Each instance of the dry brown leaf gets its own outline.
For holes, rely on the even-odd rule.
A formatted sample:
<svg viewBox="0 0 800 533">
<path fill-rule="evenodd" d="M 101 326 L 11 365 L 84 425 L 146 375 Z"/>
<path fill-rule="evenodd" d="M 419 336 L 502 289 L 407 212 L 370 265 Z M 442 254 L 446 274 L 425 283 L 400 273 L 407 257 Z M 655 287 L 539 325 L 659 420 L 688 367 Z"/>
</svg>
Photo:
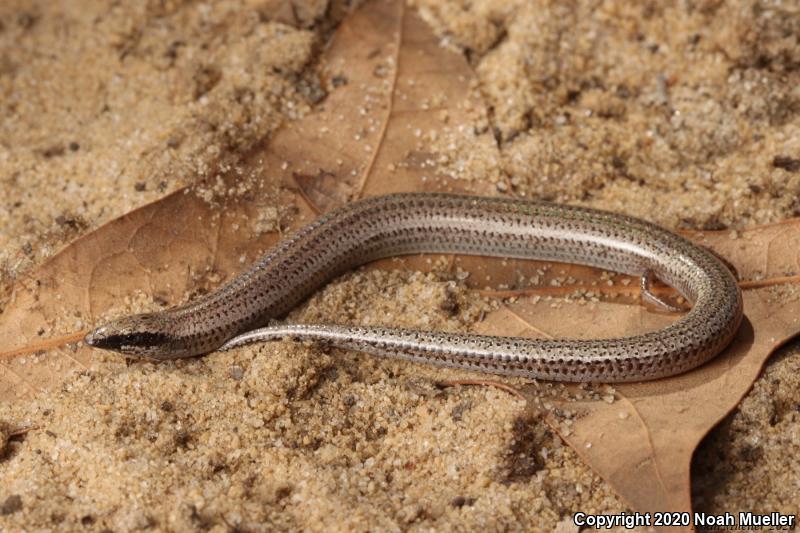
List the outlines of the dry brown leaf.
<svg viewBox="0 0 800 533">
<path fill-rule="evenodd" d="M 593 387 L 594 395 L 577 387 L 567 387 L 569 401 L 557 396 L 542 403 L 540 387 L 531 386 L 524 391 L 532 409 L 548 409 L 551 424 L 591 467 L 599 473 L 632 508 L 642 512 L 671 511 L 691 512 L 690 463 L 694 451 L 701 440 L 746 394 L 770 354 L 800 330 L 800 289 L 793 283 L 774 284 L 764 281 L 761 288 L 745 289 L 744 296 L 746 319 L 732 345 L 722 354 L 697 370 L 683 375 L 651 382 L 619 385 L 613 388 Z M 488 316 L 480 328 L 482 333 L 524 335 L 538 337 L 573 337 L 596 338 L 634 334 L 663 327 L 676 318 L 648 312 L 644 307 L 593 301 L 585 307 L 540 297 L 523 297 Z M 713 249 L 733 263 L 742 278 L 748 280 L 774 279 L 788 281 L 800 270 L 800 219 L 742 232 L 739 236 L 728 232 L 693 235 L 696 241 Z M 576 282 L 591 283 L 598 277 L 581 278 L 572 270 Z M 600 395 L 600 401 L 588 398 Z"/>
<path fill-rule="evenodd" d="M 430 144 L 436 140 L 465 137 L 464 129 L 473 122 L 469 113 L 482 112 L 483 107 L 468 90 L 474 75 L 463 57 L 440 46 L 437 38 L 419 16 L 399 2 L 371 3 L 368 16 L 352 16 L 343 26 L 326 55 L 323 71 L 326 78 L 347 86 L 348 90 L 335 90 L 320 108 L 304 120 L 291 126 L 270 143 L 273 153 L 292 155 L 300 144 L 307 148 L 300 157 L 283 159 L 295 183 L 313 211 L 323 213 L 358 197 L 405 191 L 438 190 L 458 190 L 481 194 L 490 192 L 486 182 L 473 183 L 451 179 L 437 172 L 438 155 Z M 471 142 L 498 153 L 493 138 L 487 132 L 482 135 L 465 134 Z"/>
<path fill-rule="evenodd" d="M 321 76 L 330 93 L 314 112 L 288 125 L 219 178 L 181 190 L 123 216 L 70 244 L 17 285 L 0 321 L 0 335 L 4 340 L 0 400 L 14 401 L 59 384 L 67 372 L 87 367 L 94 352 L 75 343 L 86 329 L 109 316 L 172 304 L 213 288 L 261 255 L 280 238 L 283 231 L 305 224 L 320 211 L 328 210 L 356 196 L 432 187 L 455 189 L 459 182 L 437 178 L 430 138 L 463 134 L 469 108 L 475 107 L 469 96 L 470 70 L 463 56 L 443 48 L 426 24 L 401 2 L 370 2 L 348 18 L 340 28 L 321 61 Z M 492 145 L 488 132 L 470 141 Z M 141 295 L 142 301 L 130 302 L 131 295 Z"/>
</svg>

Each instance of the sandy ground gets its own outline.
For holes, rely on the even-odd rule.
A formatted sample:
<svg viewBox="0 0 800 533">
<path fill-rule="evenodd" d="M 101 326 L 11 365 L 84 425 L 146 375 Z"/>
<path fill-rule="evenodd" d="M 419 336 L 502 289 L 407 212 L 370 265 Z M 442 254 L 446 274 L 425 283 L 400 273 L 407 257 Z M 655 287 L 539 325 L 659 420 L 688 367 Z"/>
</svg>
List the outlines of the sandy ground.
<svg viewBox="0 0 800 533">
<path fill-rule="evenodd" d="M 437 389 L 434 382 L 465 374 L 286 343 L 154 366 L 104 356 L 93 368 L 29 404 L 0 407 L 0 436 L 27 423 L 41 428 L 9 439 L 0 459 L 0 529 L 178 530 L 365 529 L 551 529 L 575 511 L 616 513 L 626 507 L 540 420 L 522 420 L 523 402 L 492 388 Z M 502 158 L 498 191 L 611 209 L 647 218 L 673 228 L 741 228 L 800 215 L 800 8 L 795 2 L 699 2 L 666 6 L 656 2 L 420 2 L 416 2 L 444 42 L 463 49 L 475 71 Z M 0 5 L 0 273 L 3 303 L 13 282 L 77 236 L 212 171 L 220 159 L 238 155 L 313 105 L 307 76 L 330 29 L 344 13 L 339 3 L 227 1 L 215 2 L 59 3 L 7 0 Z M 791 345 L 774 358 L 744 402 L 704 441 L 694 461 L 694 503 L 698 511 L 745 511 L 798 513 L 800 466 L 800 349 Z M 296 312 L 297 320 L 329 320 L 346 312 L 349 321 L 368 324 L 383 316 L 398 324 L 466 332 L 491 303 L 475 297 L 455 280 L 413 273 L 359 272 L 334 283 Z"/>
</svg>

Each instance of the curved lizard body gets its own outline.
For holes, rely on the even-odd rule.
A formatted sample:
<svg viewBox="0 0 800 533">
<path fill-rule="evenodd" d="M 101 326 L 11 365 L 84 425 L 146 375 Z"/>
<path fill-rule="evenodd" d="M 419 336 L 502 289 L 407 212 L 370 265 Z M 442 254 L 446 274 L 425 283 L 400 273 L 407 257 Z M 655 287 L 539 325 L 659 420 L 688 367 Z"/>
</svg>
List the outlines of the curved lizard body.
<svg viewBox="0 0 800 533">
<path fill-rule="evenodd" d="M 160 312 L 123 317 L 97 329 L 85 337 L 89 345 L 153 359 L 170 359 L 198 355 L 251 342 L 288 337 L 326 342 L 343 348 L 418 361 L 501 374 L 566 381 L 621 382 L 647 380 L 685 372 L 714 357 L 731 341 L 742 319 L 742 295 L 735 278 L 726 265 L 710 251 L 656 225 L 635 218 L 592 209 L 523 199 L 491 198 L 441 193 L 404 193 L 366 199 L 332 211 L 277 245 L 252 267 L 215 292 L 185 305 Z M 666 328 L 630 337 L 593 340 L 546 340 L 351 326 L 286 324 L 253 329 L 283 315 L 329 280 L 354 267 L 379 258 L 425 252 L 496 256 L 578 263 L 638 276 L 654 276 L 678 290 L 694 306 L 687 314 Z"/>
</svg>

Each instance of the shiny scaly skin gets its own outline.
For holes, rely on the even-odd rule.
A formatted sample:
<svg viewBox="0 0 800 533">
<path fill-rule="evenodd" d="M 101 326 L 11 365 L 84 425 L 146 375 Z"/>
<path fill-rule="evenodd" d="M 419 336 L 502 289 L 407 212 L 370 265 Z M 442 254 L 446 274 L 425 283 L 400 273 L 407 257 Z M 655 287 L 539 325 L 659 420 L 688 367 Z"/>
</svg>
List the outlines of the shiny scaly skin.
<svg viewBox="0 0 800 533">
<path fill-rule="evenodd" d="M 121 318 L 87 335 L 88 344 L 157 360 L 193 356 L 252 342 L 287 337 L 324 342 L 339 347 L 380 355 L 492 373 L 563 381 L 622 382 L 647 380 L 683 373 L 711 359 L 730 343 L 742 319 L 742 294 L 732 273 L 713 253 L 653 224 L 635 218 L 592 209 L 522 199 L 490 198 L 440 193 L 408 193 L 369 198 L 332 211 L 285 240 L 245 272 L 215 292 L 192 303 L 162 312 Z M 354 267 L 379 258 L 426 252 L 508 257 L 577 263 L 638 276 L 649 270 L 693 303 L 692 310 L 667 328 L 635 336 L 596 340 L 545 340 L 369 327 L 321 325 L 278 325 L 252 330 L 287 312 L 334 277 Z"/>
</svg>

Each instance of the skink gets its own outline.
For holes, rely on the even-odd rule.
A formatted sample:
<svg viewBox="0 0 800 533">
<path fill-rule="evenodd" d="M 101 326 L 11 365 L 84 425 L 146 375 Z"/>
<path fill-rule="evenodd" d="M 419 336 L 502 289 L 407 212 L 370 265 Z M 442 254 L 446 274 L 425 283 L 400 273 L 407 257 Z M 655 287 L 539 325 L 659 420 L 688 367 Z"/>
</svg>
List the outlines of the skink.
<svg viewBox="0 0 800 533">
<path fill-rule="evenodd" d="M 622 382 L 648 380 L 682 373 L 711 359 L 730 343 L 742 319 L 742 295 L 736 280 L 727 266 L 710 251 L 656 225 L 631 217 L 597 210 L 524 199 L 492 198 L 442 193 L 403 193 L 365 199 L 331 211 L 280 243 L 253 266 L 216 291 L 191 303 L 160 312 L 122 317 L 87 334 L 86 344 L 131 355 L 163 360 L 193 356 L 257 341 L 285 338 L 307 339 L 368 353 L 485 372 L 562 381 Z M 379 258 L 427 252 L 509 257 L 577 263 L 637 276 L 655 277 L 678 290 L 693 305 L 690 311 L 668 327 L 639 335 L 599 340 L 535 339 L 354 326 L 287 324 L 254 329 L 282 316 L 325 283 L 352 268 Z"/>
</svg>

